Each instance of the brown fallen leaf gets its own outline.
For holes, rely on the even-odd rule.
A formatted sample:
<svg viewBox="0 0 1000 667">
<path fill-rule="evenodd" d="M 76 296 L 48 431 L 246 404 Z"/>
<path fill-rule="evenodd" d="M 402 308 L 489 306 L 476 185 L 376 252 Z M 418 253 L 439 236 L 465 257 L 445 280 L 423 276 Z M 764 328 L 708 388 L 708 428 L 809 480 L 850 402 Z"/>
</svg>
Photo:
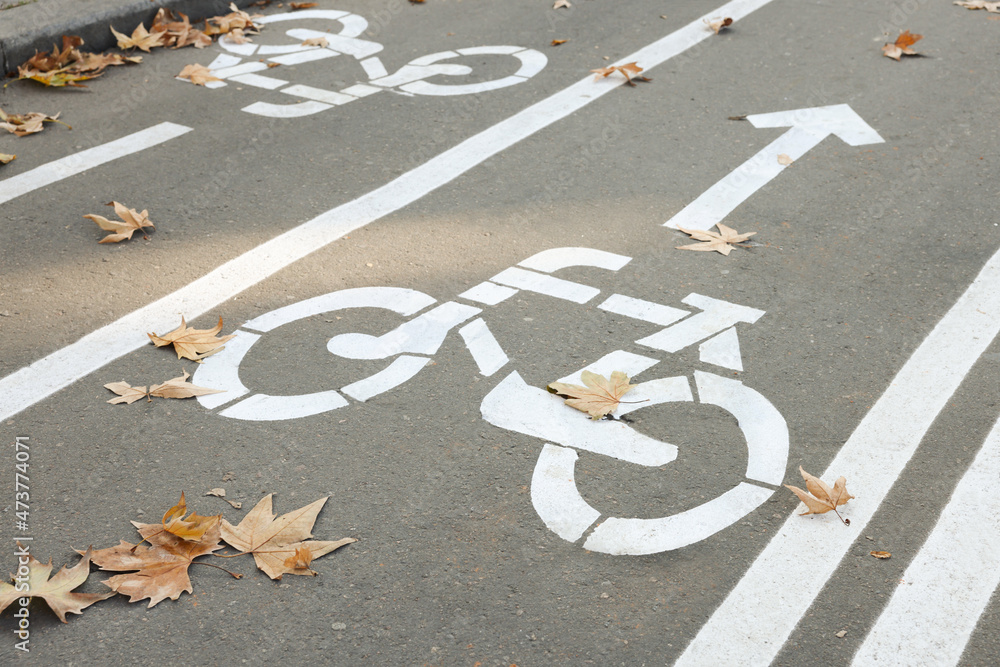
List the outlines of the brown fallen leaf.
<svg viewBox="0 0 1000 667">
<path fill-rule="evenodd" d="M 212 38 L 203 31 L 192 26 L 187 15 L 177 11 L 176 15 L 168 8 L 160 8 L 152 23 L 151 30 L 163 34 L 163 45 L 175 49 L 192 45 L 197 48 L 204 48 L 212 43 Z"/>
<path fill-rule="evenodd" d="M 908 30 L 901 32 L 893 44 L 885 44 L 882 48 L 884 56 L 900 61 L 902 55 L 921 55 L 910 48 L 913 44 L 920 40 L 924 36 L 917 34 L 912 34 Z"/>
<path fill-rule="evenodd" d="M 790 156 L 786 154 L 782 153 L 777 156 L 777 162 L 781 165 L 786 166 L 792 164 L 794 160 Z"/>
<path fill-rule="evenodd" d="M 193 511 L 186 519 L 184 515 L 187 511 L 185 496 L 182 491 L 180 500 L 177 504 L 166 511 L 161 520 L 162 526 L 164 530 L 184 540 L 201 541 L 207 532 L 218 525 L 221 519 L 221 515 L 207 516 L 201 516 Z"/>
<path fill-rule="evenodd" d="M 0 164 L 7 164 L 15 159 L 16 159 L 16 155 L 10 154 L 0 153 Z"/>
<path fill-rule="evenodd" d="M 178 78 L 185 79 L 196 85 L 204 85 L 211 81 L 221 81 L 221 79 L 211 74 L 211 70 L 206 66 L 198 64 L 189 64 L 183 68 L 181 72 L 177 75 Z"/>
<path fill-rule="evenodd" d="M 845 525 L 850 525 L 850 520 L 841 516 L 836 508 L 855 498 L 846 491 L 846 479 L 842 476 L 837 479 L 832 489 L 820 479 L 808 473 L 800 466 L 799 471 L 806 482 L 807 492 L 794 486 L 784 485 L 790 490 L 807 506 L 807 510 L 800 515 L 821 514 L 833 510 Z"/>
<path fill-rule="evenodd" d="M 301 46 L 313 46 L 326 47 L 330 45 L 327 39 L 323 37 L 312 37 L 314 38 L 309 38 L 301 42 Z"/>
<path fill-rule="evenodd" d="M 720 31 L 732 25 L 733 19 L 729 17 L 719 19 L 704 19 L 704 21 L 709 28 L 713 30 L 715 34 L 719 34 Z"/>
<path fill-rule="evenodd" d="M 112 221 L 99 215 L 93 214 L 84 215 L 83 217 L 91 220 L 100 226 L 102 230 L 114 232 L 101 239 L 98 243 L 114 243 L 131 239 L 133 233 L 146 227 L 155 228 L 154 224 L 148 219 L 148 210 L 144 210 L 140 213 L 118 202 L 114 201 L 110 203 L 114 206 L 115 211 L 122 221 Z"/>
<path fill-rule="evenodd" d="M 319 3 L 313 2 L 291 2 L 290 5 L 292 11 L 296 11 L 311 8 L 317 7 Z"/>
<path fill-rule="evenodd" d="M 677 228 L 693 238 L 704 243 L 699 243 L 676 247 L 676 249 L 685 249 L 699 251 L 716 251 L 724 255 L 728 256 L 735 245 L 756 234 L 755 232 L 741 234 L 721 223 L 716 223 L 718 233 L 706 230 L 690 230 L 682 228 Z"/>
<path fill-rule="evenodd" d="M 186 380 L 191 375 L 184 370 L 182 376 L 171 379 L 161 384 L 151 386 L 149 390 L 149 395 L 164 398 L 182 399 L 217 393 L 224 393 L 224 390 L 220 390 L 201 387 L 191 384 Z"/>
<path fill-rule="evenodd" d="M 565 43 L 569 41 L 568 39 L 553 39 L 550 45 L 553 46 L 557 46 Z"/>
<path fill-rule="evenodd" d="M 55 116 L 51 116 L 38 112 L 30 112 L 26 114 L 7 114 L 0 108 L 0 128 L 21 137 L 40 132 L 44 129 L 43 122 L 55 122 L 65 125 L 69 129 L 73 129 L 58 119 L 58 112 Z"/>
<path fill-rule="evenodd" d="M 222 349 L 223 344 L 236 336 L 234 335 L 216 337 L 221 331 L 223 324 L 222 318 L 220 316 L 217 326 L 211 329 L 199 330 L 186 326 L 186 320 L 182 317 L 181 325 L 176 329 L 161 336 L 154 333 L 147 334 L 156 347 L 160 347 L 173 344 L 178 358 L 184 358 L 199 361 Z"/>
<path fill-rule="evenodd" d="M 140 534 L 151 546 L 135 545 L 122 540 L 119 545 L 93 552 L 93 562 L 103 570 L 125 572 L 136 571 L 113 576 L 103 582 L 115 592 L 130 596 L 130 603 L 149 598 L 149 608 L 168 598 L 176 600 L 182 592 L 194 592 L 187 570 L 198 557 L 209 554 L 220 549 L 220 525 L 217 523 L 205 533 L 200 541 L 183 539 L 163 530 L 162 524 L 143 524 L 133 521 Z M 242 576 L 231 573 L 236 579 Z"/>
<path fill-rule="evenodd" d="M 989 2 L 985 0 L 956 0 L 953 4 L 972 10 L 976 10 L 983 9 L 990 13 L 1000 13 L 1000 1 L 994 2 Z"/>
<path fill-rule="evenodd" d="M 643 71 L 642 67 L 638 66 L 636 62 L 632 62 L 621 66 L 612 65 L 607 67 L 591 70 L 590 71 L 596 75 L 594 80 L 598 80 L 603 77 L 607 77 L 611 74 L 617 71 L 624 75 L 626 79 L 626 83 L 631 86 L 635 86 L 633 79 L 648 82 L 652 80 L 642 76 L 638 76 L 639 72 Z"/>
<path fill-rule="evenodd" d="M 891 558 L 891 553 L 886 551 L 870 551 L 870 555 L 878 559 L 887 559 Z"/>
<path fill-rule="evenodd" d="M 258 14 L 251 15 L 239 9 L 234 3 L 230 3 L 230 13 L 226 15 L 210 18 L 206 20 L 206 34 L 211 35 L 225 34 L 235 29 L 240 29 L 248 33 L 256 34 L 262 25 L 256 23 L 256 19 L 262 19 L 264 15 Z"/>
<path fill-rule="evenodd" d="M 309 540 L 313 526 L 321 509 L 329 497 L 322 498 L 306 506 L 276 518 L 272 510 L 272 494 L 268 494 L 235 526 L 223 520 L 221 526 L 222 539 L 231 546 L 245 553 L 252 553 L 258 568 L 265 572 L 271 579 L 281 579 L 283 574 L 311 574 L 307 563 L 305 571 L 287 564 L 294 557 L 293 563 L 305 558 L 301 550 L 308 552 L 310 561 L 333 551 L 348 543 L 357 542 L 355 538 L 345 538 L 335 541 L 323 541 Z"/>
<path fill-rule="evenodd" d="M 0 613 L 15 600 L 24 597 L 34 597 L 44 599 L 49 607 L 63 623 L 67 622 L 66 613 L 81 614 L 83 609 L 97 602 L 111 597 L 114 592 L 96 594 L 74 593 L 72 589 L 77 588 L 85 582 L 89 575 L 92 550 L 89 548 L 78 563 L 71 568 L 64 566 L 53 577 L 49 578 L 52 568 L 52 560 L 45 565 L 28 554 L 27 590 L 19 586 L 0 581 Z M 22 547 L 19 551 L 26 551 Z"/>
<path fill-rule="evenodd" d="M 112 25 L 110 29 L 117 41 L 118 48 L 125 50 L 137 48 L 148 53 L 149 53 L 151 48 L 164 46 L 164 32 L 159 31 L 149 32 L 145 29 L 144 24 L 140 23 L 134 30 L 131 36 L 128 36 L 115 30 Z"/>
<path fill-rule="evenodd" d="M 566 399 L 565 403 L 570 407 L 588 413 L 593 420 L 600 419 L 614 411 L 621 402 L 621 398 L 635 385 L 630 385 L 628 376 L 622 371 L 613 371 L 609 380 L 596 373 L 586 370 L 581 373 L 581 378 L 585 386 L 574 385 L 568 383 L 554 382 L 547 385 L 547 390 Z"/>
<path fill-rule="evenodd" d="M 113 404 L 118 404 L 122 403 L 129 404 L 144 398 L 151 402 L 146 386 L 138 387 L 134 387 L 124 381 L 106 384 L 103 386 L 119 395 L 114 398 L 106 402 Z"/>
<path fill-rule="evenodd" d="M 242 503 L 240 502 L 230 500 L 225 497 L 226 495 L 225 489 L 221 488 L 214 488 L 204 494 L 207 496 L 211 496 L 218 497 L 222 499 L 235 509 L 242 509 Z"/>
<path fill-rule="evenodd" d="M 273 63 L 267 63 L 267 68 L 272 69 L 280 66 L 280 63 L 275 63 L 271 62 Z"/>
</svg>

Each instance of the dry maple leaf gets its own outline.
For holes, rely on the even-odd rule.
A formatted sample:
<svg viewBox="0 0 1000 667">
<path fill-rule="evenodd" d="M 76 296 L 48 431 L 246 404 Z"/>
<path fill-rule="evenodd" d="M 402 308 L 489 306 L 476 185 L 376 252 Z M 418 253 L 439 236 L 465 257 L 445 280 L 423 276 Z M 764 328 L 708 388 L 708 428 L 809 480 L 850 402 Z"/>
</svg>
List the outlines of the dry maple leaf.
<svg viewBox="0 0 1000 667">
<path fill-rule="evenodd" d="M 268 494 L 235 526 L 223 520 L 221 526 L 222 539 L 231 546 L 245 553 L 252 553 L 258 568 L 265 572 L 271 579 L 280 579 L 284 573 L 309 574 L 311 570 L 302 571 L 285 563 L 291 558 L 295 558 L 303 549 L 308 552 L 310 561 L 333 551 L 357 540 L 353 538 L 345 538 L 335 541 L 323 541 L 309 540 L 313 526 L 321 509 L 329 497 L 324 498 L 275 519 L 272 509 L 272 494 Z"/>
<path fill-rule="evenodd" d="M 850 520 L 841 517 L 836 508 L 855 498 L 846 491 L 846 478 L 842 476 L 837 479 L 832 489 L 820 479 L 808 473 L 800 466 L 799 470 L 806 483 L 808 493 L 794 486 L 784 485 L 790 490 L 807 506 L 807 510 L 800 515 L 821 514 L 833 510 L 845 525 L 850 525 Z"/>
<path fill-rule="evenodd" d="M 123 50 L 136 48 L 149 53 L 151 48 L 164 46 L 164 33 L 160 31 L 149 32 L 145 29 L 144 24 L 137 26 L 130 37 L 115 30 L 112 25 L 110 28 L 116 38 L 118 47 Z"/>
<path fill-rule="evenodd" d="M 922 39 L 922 35 L 916 34 L 912 34 L 907 30 L 902 32 L 893 44 L 885 44 L 882 48 L 884 56 L 900 61 L 902 55 L 920 55 L 910 48 L 913 44 Z"/>
<path fill-rule="evenodd" d="M 186 79 L 196 85 L 204 85 L 208 82 L 213 81 L 221 81 L 221 79 L 212 75 L 211 71 L 208 67 L 198 64 L 189 64 L 176 76 L 181 79 Z"/>
<path fill-rule="evenodd" d="M 626 83 L 631 86 L 635 86 L 632 79 L 635 79 L 647 82 L 652 80 L 642 76 L 638 76 L 639 72 L 643 71 L 642 67 L 638 66 L 636 62 L 632 62 L 621 66 L 617 66 L 613 65 L 598 69 L 590 70 L 595 75 L 595 81 L 603 77 L 605 78 L 616 71 L 624 75 L 626 79 Z"/>
<path fill-rule="evenodd" d="M 592 420 L 601 419 L 615 410 L 621 402 L 621 398 L 635 385 L 629 385 L 629 377 L 622 371 L 613 371 L 609 380 L 591 371 L 584 370 L 581 374 L 581 379 L 586 386 L 582 386 L 559 382 L 550 383 L 547 387 L 548 391 L 567 399 L 565 403 L 569 406 L 589 414 Z"/>
<path fill-rule="evenodd" d="M 156 347 L 160 347 L 173 344 L 178 358 L 184 358 L 199 361 L 222 349 L 222 345 L 236 335 L 229 335 L 215 338 L 221 331 L 224 322 L 220 316 L 217 326 L 211 329 L 199 330 L 187 326 L 183 315 L 181 325 L 176 329 L 161 336 L 154 333 L 147 334 Z"/>
<path fill-rule="evenodd" d="M 124 381 L 105 384 L 104 387 L 119 395 L 114 398 L 108 400 L 107 402 L 113 404 L 118 404 L 122 403 L 129 404 L 144 398 L 150 401 L 149 394 L 146 386 L 138 387 L 134 387 Z"/>
<path fill-rule="evenodd" d="M 283 564 L 291 573 L 313 576 L 319 574 L 308 567 L 313 559 L 312 551 L 305 547 L 298 547 L 295 551 L 293 555 L 288 557 Z"/>
<path fill-rule="evenodd" d="M 151 386 L 149 390 L 150 396 L 179 399 L 188 398 L 217 393 L 224 393 L 225 390 L 220 390 L 201 387 L 191 384 L 186 380 L 191 375 L 184 370 L 182 376 L 171 379 L 161 384 Z"/>
<path fill-rule="evenodd" d="M 989 2 L 985 0 L 971 0 L 967 1 L 961 0 L 956 0 L 953 4 L 972 10 L 984 9 L 990 13 L 1000 13 L 1000 1 L 994 2 Z"/>
<path fill-rule="evenodd" d="M 206 34 L 213 35 L 227 33 L 234 29 L 241 29 L 245 31 L 259 31 L 260 25 L 254 22 L 264 16 L 257 14 L 251 15 L 243 11 L 239 10 L 235 4 L 231 2 L 230 7 L 231 13 L 226 15 L 210 18 L 206 20 Z"/>
<path fill-rule="evenodd" d="M 717 35 L 722 30 L 732 25 L 733 19 L 729 17 L 711 20 L 707 19 L 703 19 L 710 29 L 712 29 Z"/>
<path fill-rule="evenodd" d="M 677 246 L 676 249 L 685 249 L 699 251 L 716 251 L 724 255 L 728 256 L 735 244 L 739 243 L 756 234 L 755 232 L 741 234 L 721 223 L 717 223 L 718 233 L 706 230 L 690 230 L 682 228 L 677 229 L 704 243 L 693 244 L 682 246 Z"/>
<path fill-rule="evenodd" d="M 113 232 L 101 239 L 98 243 L 115 243 L 132 238 L 133 233 L 146 227 L 155 228 L 154 224 L 148 219 L 148 210 L 144 210 L 140 213 L 118 202 L 112 201 L 115 211 L 122 221 L 112 221 L 99 215 L 93 214 L 84 215 L 83 217 L 91 220 L 100 226 L 103 230 Z"/>
<path fill-rule="evenodd" d="M 136 570 L 127 574 L 116 575 L 103 582 L 115 592 L 130 596 L 130 603 L 149 598 L 148 608 L 167 598 L 176 600 L 182 592 L 192 593 L 193 589 L 187 570 L 197 557 L 209 554 L 221 548 L 219 523 L 205 533 L 201 541 L 185 540 L 164 531 L 162 524 L 143 524 L 133 521 L 141 536 L 153 546 L 135 545 L 123 540 L 119 545 L 93 552 L 93 562 L 103 570 L 124 572 Z"/>
<path fill-rule="evenodd" d="M 0 164 L 7 164 L 15 159 L 16 159 L 16 155 L 10 154 L 0 153 Z"/>
<path fill-rule="evenodd" d="M 200 516 L 193 511 L 188 517 L 184 518 L 187 508 L 184 494 L 182 491 L 179 503 L 167 510 L 161 521 L 164 530 L 184 540 L 202 541 L 206 533 L 218 525 L 222 515 L 206 516 Z"/>
<path fill-rule="evenodd" d="M 211 44 L 212 38 L 203 31 L 195 28 L 191 25 L 188 16 L 179 11 L 176 16 L 169 8 L 161 8 L 154 19 L 151 28 L 153 32 L 163 33 L 163 45 L 176 49 L 192 45 L 198 48 L 203 48 Z"/>
<path fill-rule="evenodd" d="M 70 126 L 58 120 L 58 112 L 55 116 L 51 116 L 38 112 L 30 112 L 26 114 L 7 114 L 0 108 L 0 128 L 21 137 L 40 132 L 43 130 L 43 122 L 56 122 L 67 126 L 67 128 L 72 129 Z"/>
<path fill-rule="evenodd" d="M 28 564 L 27 591 L 5 582 L 0 582 L 0 613 L 15 600 L 24 597 L 33 597 L 42 598 L 63 623 L 67 622 L 66 613 L 81 614 L 83 609 L 97 602 L 112 596 L 114 592 L 95 594 L 75 593 L 71 591 L 83 584 L 89 576 L 92 549 L 88 549 L 78 563 L 70 569 L 64 566 L 50 579 L 52 563 L 43 564 L 28 553 Z M 19 551 L 27 552 L 18 542 Z"/>
</svg>

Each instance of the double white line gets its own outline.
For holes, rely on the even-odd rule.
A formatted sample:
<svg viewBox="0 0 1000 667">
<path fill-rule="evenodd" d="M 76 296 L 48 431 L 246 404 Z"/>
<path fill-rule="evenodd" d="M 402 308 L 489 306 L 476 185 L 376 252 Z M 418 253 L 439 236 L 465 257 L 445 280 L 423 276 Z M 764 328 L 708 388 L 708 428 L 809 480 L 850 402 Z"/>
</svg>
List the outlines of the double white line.
<svg viewBox="0 0 1000 667">
<path fill-rule="evenodd" d="M 830 522 L 829 529 L 795 515 L 788 519 L 677 661 L 676 666 L 769 665 L 879 507 L 932 424 L 973 365 L 1000 331 L 1000 255 L 998 251 L 986 264 L 972 284 L 916 350 L 831 463 L 822 477 L 846 476 L 858 497 L 849 505 L 850 531 Z M 909 583 L 898 589 L 856 658 L 857 665 L 883 664 L 942 665 L 956 662 L 1000 577 L 1000 481 L 997 426 L 965 476 L 926 545 L 903 578 Z M 958 550 L 946 569 L 942 563 L 942 554 Z M 966 600 L 964 609 L 953 609 L 960 598 Z M 943 568 L 931 577 L 928 573 L 938 567 Z M 950 656 L 936 661 L 933 655 Z"/>
</svg>

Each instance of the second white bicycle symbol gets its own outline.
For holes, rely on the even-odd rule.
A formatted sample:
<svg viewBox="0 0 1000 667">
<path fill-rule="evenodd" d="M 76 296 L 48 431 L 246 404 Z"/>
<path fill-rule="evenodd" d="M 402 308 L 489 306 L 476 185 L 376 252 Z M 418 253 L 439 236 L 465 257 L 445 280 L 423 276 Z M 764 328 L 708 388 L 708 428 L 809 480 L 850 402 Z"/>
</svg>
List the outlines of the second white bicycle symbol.
<svg viewBox="0 0 1000 667">
<path fill-rule="evenodd" d="M 508 365 L 509 359 L 480 314 L 484 307 L 494 306 L 524 290 L 584 305 L 599 295 L 599 289 L 550 275 L 561 269 L 584 266 L 619 271 L 631 258 L 589 248 L 555 248 L 537 254 L 460 294 L 457 300 L 435 305 L 436 299 L 415 289 L 372 287 L 341 290 L 280 308 L 245 323 L 221 352 L 206 360 L 193 377 L 194 384 L 226 392 L 197 398 L 203 407 L 213 409 L 240 400 L 218 413 L 225 418 L 256 421 L 286 420 L 320 414 L 350 405 L 349 399 L 363 402 L 398 387 L 422 371 L 455 327 L 483 376 L 491 377 Z M 642 382 L 629 392 L 629 404 L 621 404 L 612 415 L 616 417 L 654 405 L 694 401 L 692 378 L 700 403 L 719 407 L 736 417 L 749 453 L 744 482 L 687 511 L 655 519 L 604 517 L 582 497 L 574 472 L 580 449 L 641 466 L 660 467 L 677 459 L 677 446 L 642 434 L 621 420 L 591 421 L 546 390 L 526 384 L 517 371 L 510 371 L 481 402 L 482 417 L 493 426 L 540 439 L 542 446 L 531 480 L 531 503 L 546 526 L 565 540 L 576 542 L 591 530 L 582 546 L 588 550 L 618 555 L 650 554 L 679 548 L 707 538 L 744 517 L 767 500 L 784 478 L 790 440 L 785 419 L 765 397 L 737 380 L 702 371 Z M 381 308 L 411 319 L 383 335 L 344 333 L 330 339 L 326 348 L 337 357 L 352 360 L 391 360 L 387 366 L 370 376 L 337 389 L 292 396 L 253 393 L 240 381 L 239 366 L 252 346 L 264 335 L 284 325 L 318 314 L 338 312 L 354 308 Z M 614 293 L 598 305 L 599 309 L 665 327 L 635 342 L 645 348 L 671 354 L 698 343 L 700 361 L 734 370 L 743 370 L 735 324 L 751 324 L 764 315 L 763 311 L 697 294 L 688 295 L 682 302 L 701 311 L 697 313 Z M 607 376 L 616 369 L 636 377 L 659 363 L 659 359 L 618 349 L 560 381 L 579 384 L 584 369 Z"/>
<path fill-rule="evenodd" d="M 305 101 L 290 103 L 259 101 L 242 108 L 245 112 L 266 117 L 289 118 L 311 115 L 387 90 L 404 95 L 448 96 L 474 94 L 495 90 L 524 82 L 539 73 L 547 64 L 547 57 L 539 51 L 518 46 L 479 46 L 439 52 L 416 58 L 391 75 L 377 55 L 384 49 L 383 45 L 360 37 L 368 26 L 367 20 L 357 14 L 335 10 L 306 10 L 266 16 L 257 22 L 266 25 L 295 21 L 317 22 L 328 25 L 332 22 L 337 31 L 324 31 L 302 28 L 291 28 L 285 34 L 297 41 L 291 44 L 277 45 L 232 42 L 225 36 L 218 42 L 227 53 L 219 55 L 209 66 L 212 75 L 221 80 L 207 83 L 207 88 L 220 88 L 231 82 L 286 94 Z M 258 73 L 279 65 L 297 65 L 329 59 L 341 55 L 354 56 L 368 80 L 339 90 L 329 90 L 291 82 L 282 78 Z M 473 73 L 469 66 L 448 61 L 463 57 L 483 55 L 514 58 L 518 68 L 508 75 L 490 81 L 450 84 L 443 77 L 463 77 Z"/>
</svg>

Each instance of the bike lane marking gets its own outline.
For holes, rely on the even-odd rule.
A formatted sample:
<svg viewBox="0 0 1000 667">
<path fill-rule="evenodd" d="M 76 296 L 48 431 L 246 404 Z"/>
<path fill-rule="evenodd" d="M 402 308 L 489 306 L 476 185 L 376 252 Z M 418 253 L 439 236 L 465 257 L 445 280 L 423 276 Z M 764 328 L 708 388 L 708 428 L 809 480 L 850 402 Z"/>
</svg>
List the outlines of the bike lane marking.
<svg viewBox="0 0 1000 667">
<path fill-rule="evenodd" d="M 12 177 L 0 181 L 0 205 L 15 198 L 113 160 L 150 148 L 191 131 L 193 128 L 169 122 L 165 122 L 107 143 L 96 146 L 48 163 Z"/>
<path fill-rule="evenodd" d="M 957 664 L 991 596 L 1000 584 L 1000 495 L 995 491 L 1000 477 L 1000 419 L 992 429 L 968 471 L 964 474 L 930 535 L 903 575 L 903 583 L 899 585 L 855 656 L 852 665 L 911 665 L 921 661 L 940 666 Z"/>
<path fill-rule="evenodd" d="M 183 313 L 191 320 L 310 254 L 349 233 L 398 210 L 457 178 L 482 162 L 587 105 L 622 85 L 609 77 L 595 81 L 589 76 L 471 137 L 381 187 L 350 202 L 337 206 L 233 259 L 186 286 L 99 329 L 0 380 L 0 421 L 16 414 L 110 362 L 148 344 L 147 331 L 168 330 L 175 325 L 178 313 Z M 713 35 L 703 21 L 721 14 L 739 20 L 773 0 L 733 0 L 615 63 L 620 66 L 635 61 L 648 70 L 680 54 Z"/>
<path fill-rule="evenodd" d="M 710 664 L 767 665 L 771 663 L 858 536 L 881 505 L 935 419 L 980 356 L 1000 331 L 1000 250 L 989 259 L 974 281 L 920 344 L 820 477 L 846 476 L 855 487 L 866 491 L 844 509 L 851 522 L 851 530 L 845 530 L 828 516 L 805 519 L 796 512 L 790 516 L 675 663 L 675 667 L 693 667 Z M 995 498 L 1000 489 L 995 475 L 983 489 Z M 822 530 L 824 520 L 829 530 Z"/>
</svg>

